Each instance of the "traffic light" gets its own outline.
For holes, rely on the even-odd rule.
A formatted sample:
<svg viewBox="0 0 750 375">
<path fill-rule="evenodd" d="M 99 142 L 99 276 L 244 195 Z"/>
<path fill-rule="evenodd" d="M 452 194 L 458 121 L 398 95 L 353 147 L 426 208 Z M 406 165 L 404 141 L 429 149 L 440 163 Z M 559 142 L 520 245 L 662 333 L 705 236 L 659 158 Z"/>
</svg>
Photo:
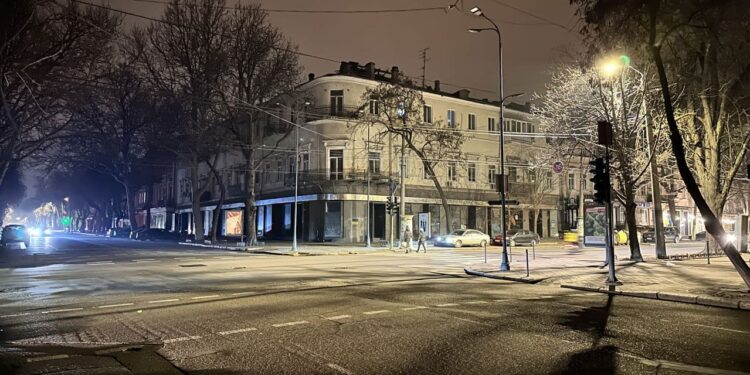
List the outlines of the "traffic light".
<svg viewBox="0 0 750 375">
<path fill-rule="evenodd" d="M 396 215 L 395 216 L 399 215 L 400 211 L 400 206 L 398 197 L 394 197 L 394 201 L 392 211 L 392 215 Z"/>
<path fill-rule="evenodd" d="M 605 158 L 597 158 L 589 162 L 591 167 L 590 172 L 593 176 L 590 180 L 594 183 L 594 202 L 601 204 L 610 202 L 610 190 L 611 188 L 609 178 L 608 166 L 604 159 Z"/>
<path fill-rule="evenodd" d="M 388 215 L 392 215 L 393 213 L 393 204 L 391 196 L 387 196 L 386 209 L 386 211 Z"/>
</svg>

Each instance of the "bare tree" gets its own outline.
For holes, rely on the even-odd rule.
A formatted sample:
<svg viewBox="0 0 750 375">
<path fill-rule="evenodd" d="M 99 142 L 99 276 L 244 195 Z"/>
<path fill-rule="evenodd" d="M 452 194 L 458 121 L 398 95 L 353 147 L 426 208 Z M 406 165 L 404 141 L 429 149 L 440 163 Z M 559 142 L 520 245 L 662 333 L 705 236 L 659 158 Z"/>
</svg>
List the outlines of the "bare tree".
<svg viewBox="0 0 750 375">
<path fill-rule="evenodd" d="M 536 154 L 530 159 L 527 171 L 530 187 L 527 192 L 528 194 L 528 201 L 532 209 L 532 223 L 534 223 L 534 232 L 537 232 L 536 228 L 541 209 L 544 204 L 549 201 L 551 195 L 555 193 L 555 189 L 556 185 L 552 176 L 551 167 L 553 160 L 552 153 L 544 151 Z"/>
<path fill-rule="evenodd" d="M 602 77 L 595 69 L 587 70 L 577 67 L 563 66 L 553 74 L 545 94 L 539 97 L 541 103 L 533 110 L 540 118 L 543 126 L 547 132 L 579 135 L 570 141 L 561 143 L 563 149 L 559 151 L 572 157 L 580 147 L 589 155 L 602 155 L 602 148 L 595 144 L 596 121 L 603 120 L 612 123 L 614 136 L 610 164 L 611 173 L 616 182 L 613 186 L 614 197 L 625 207 L 631 256 L 632 260 L 642 260 L 636 228 L 636 197 L 638 189 L 648 181 L 644 177 L 648 169 L 650 157 L 658 149 L 657 144 L 647 147 L 644 131 L 646 116 L 644 105 L 644 92 L 643 83 L 629 76 L 628 71 L 623 71 L 613 77 Z"/>
<path fill-rule="evenodd" d="M 201 166 L 206 163 L 215 164 L 225 138 L 221 106 L 221 102 L 225 95 L 223 86 L 229 79 L 229 56 L 228 47 L 233 40 L 223 0 L 189 0 L 180 2 L 174 1 L 167 6 L 160 22 L 153 22 L 146 31 L 136 30 L 133 35 L 136 45 L 130 52 L 139 58 L 140 65 L 154 90 L 171 104 L 173 116 L 167 124 L 162 124 L 154 130 L 161 147 L 173 153 L 190 171 L 193 221 L 195 225 L 195 237 L 197 241 L 203 241 L 204 231 L 200 204 L 212 181 L 208 175 L 201 174 Z"/>
<path fill-rule="evenodd" d="M 104 9 L 80 8 L 74 3 L 64 4 L 46 0 L 7 0 L 0 3 L 0 87 L 0 185 L 11 165 L 18 163 L 45 150 L 63 135 L 70 124 L 71 113 L 67 97 L 75 93 L 82 84 L 93 78 L 91 73 L 97 70 L 92 68 L 102 63 L 102 56 L 106 56 L 119 20 Z"/>
<path fill-rule="evenodd" d="M 366 90 L 362 97 L 363 103 L 368 103 L 372 100 L 377 101 L 379 110 L 377 114 L 365 114 L 352 126 L 357 127 L 371 127 L 374 132 L 374 137 L 381 138 L 385 135 L 391 134 L 402 140 L 406 150 L 410 150 L 420 161 L 427 175 L 431 179 L 441 201 L 448 226 L 452 225 L 451 212 L 447 200 L 447 196 L 436 170 L 440 164 L 445 164 L 445 160 L 462 160 L 463 156 L 461 151 L 465 136 L 459 130 L 440 121 L 436 121 L 430 124 L 424 123 L 423 118 L 424 99 L 421 91 L 408 87 L 408 83 L 401 84 L 382 83 L 373 88 Z"/>
</svg>

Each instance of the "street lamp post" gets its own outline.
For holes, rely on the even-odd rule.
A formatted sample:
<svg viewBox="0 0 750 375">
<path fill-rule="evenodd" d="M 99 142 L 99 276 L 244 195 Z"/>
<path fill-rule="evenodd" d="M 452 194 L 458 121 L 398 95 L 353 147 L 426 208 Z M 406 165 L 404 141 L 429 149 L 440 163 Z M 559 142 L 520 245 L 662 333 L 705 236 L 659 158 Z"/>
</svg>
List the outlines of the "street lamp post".
<svg viewBox="0 0 750 375">
<path fill-rule="evenodd" d="M 490 30 L 495 31 L 498 38 L 498 60 L 499 82 L 499 97 L 500 101 L 499 106 L 499 148 L 500 172 L 497 176 L 497 185 L 500 189 L 501 211 L 501 219 L 502 243 L 503 247 L 500 268 L 501 271 L 510 271 L 510 265 L 508 260 L 507 241 L 506 214 L 506 195 L 504 159 L 504 102 L 507 98 L 520 95 L 516 94 L 504 98 L 503 71 L 502 46 L 502 39 L 500 30 L 496 23 L 486 16 L 479 7 L 475 7 L 470 10 L 475 16 L 479 16 L 483 18 L 491 24 L 493 28 L 475 28 L 469 29 L 469 32 L 476 33 Z"/>
<path fill-rule="evenodd" d="M 295 123 L 295 136 L 296 140 L 295 155 L 295 194 L 294 198 L 293 223 L 293 236 L 292 251 L 298 251 L 297 234 L 298 210 L 298 186 L 299 178 L 300 150 L 300 141 L 299 130 L 300 126 L 299 121 L 300 116 L 296 116 L 298 120 L 296 125 Z M 306 101 L 304 103 L 305 107 L 309 106 L 310 102 Z M 290 110 L 294 110 L 293 108 Z"/>
<path fill-rule="evenodd" d="M 366 248 L 370 249 L 371 245 L 371 234 L 370 230 L 371 224 L 370 220 L 371 216 L 370 208 L 371 204 L 370 185 L 371 181 L 370 168 L 370 125 L 368 122 L 367 131 L 367 151 L 366 180 L 367 178 L 366 186 L 367 202 L 366 213 L 367 217 L 366 222 L 367 227 L 366 230 Z"/>
</svg>

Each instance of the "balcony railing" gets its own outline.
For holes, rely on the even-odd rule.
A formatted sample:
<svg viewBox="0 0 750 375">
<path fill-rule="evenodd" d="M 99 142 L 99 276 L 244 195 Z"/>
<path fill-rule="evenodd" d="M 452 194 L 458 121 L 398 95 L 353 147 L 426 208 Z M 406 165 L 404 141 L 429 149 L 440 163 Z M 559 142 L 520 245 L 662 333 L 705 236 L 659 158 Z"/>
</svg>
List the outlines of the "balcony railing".
<svg viewBox="0 0 750 375">
<path fill-rule="evenodd" d="M 341 108 L 333 108 L 330 106 L 321 106 L 317 107 L 308 107 L 306 110 L 306 121 L 311 121 L 329 118 L 343 118 L 347 119 L 358 118 L 360 115 L 360 107 L 354 106 L 344 106 Z"/>
</svg>

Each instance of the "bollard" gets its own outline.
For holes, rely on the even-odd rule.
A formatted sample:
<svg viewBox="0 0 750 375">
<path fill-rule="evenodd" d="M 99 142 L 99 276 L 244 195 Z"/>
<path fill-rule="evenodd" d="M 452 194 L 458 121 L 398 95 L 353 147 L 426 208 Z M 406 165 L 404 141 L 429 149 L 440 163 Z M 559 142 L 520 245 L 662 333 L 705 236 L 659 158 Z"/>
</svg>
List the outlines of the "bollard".
<svg viewBox="0 0 750 375">
<path fill-rule="evenodd" d="M 528 250 L 527 248 L 525 252 L 526 258 L 526 277 L 529 277 L 529 257 Z"/>
<path fill-rule="evenodd" d="M 532 255 L 534 261 L 535 259 L 535 242 L 532 242 Z"/>
<path fill-rule="evenodd" d="M 710 264 L 710 251 L 708 237 L 706 240 L 706 246 L 707 260 L 707 264 Z"/>
<path fill-rule="evenodd" d="M 485 240 L 484 245 L 484 262 L 486 265 L 487 261 L 487 243 Z"/>
</svg>

